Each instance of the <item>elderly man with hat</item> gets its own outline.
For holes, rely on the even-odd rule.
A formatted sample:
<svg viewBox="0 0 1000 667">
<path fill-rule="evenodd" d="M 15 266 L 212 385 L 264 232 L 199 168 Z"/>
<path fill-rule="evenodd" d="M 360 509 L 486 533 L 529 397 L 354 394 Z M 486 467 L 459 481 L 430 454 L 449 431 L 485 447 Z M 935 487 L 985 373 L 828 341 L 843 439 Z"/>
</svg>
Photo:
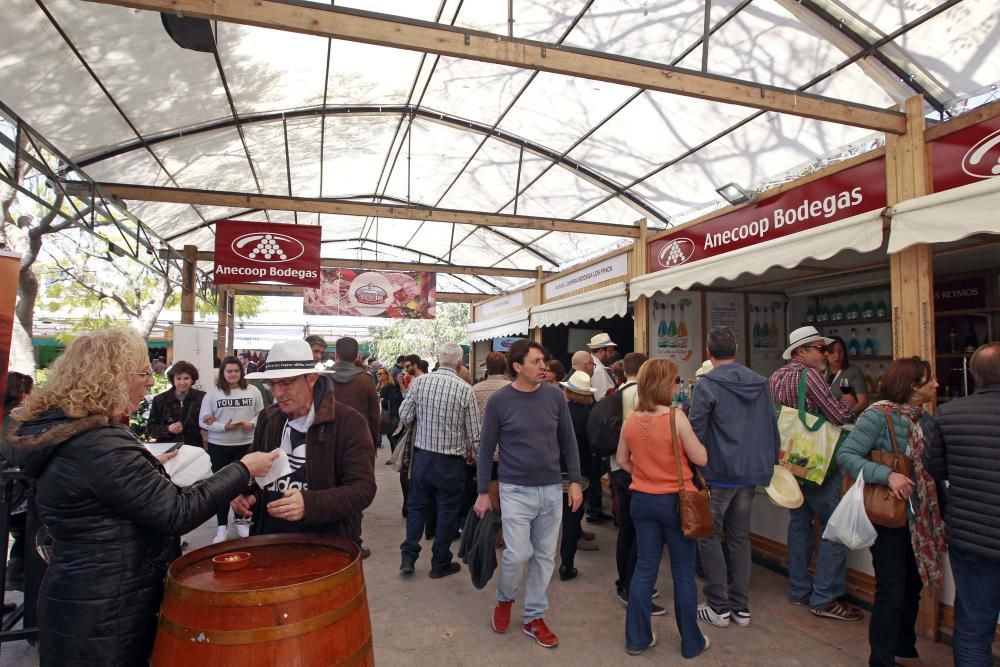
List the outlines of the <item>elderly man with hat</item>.
<svg viewBox="0 0 1000 667">
<path fill-rule="evenodd" d="M 260 412 L 250 451 L 284 450 L 289 464 L 288 472 L 263 488 L 255 488 L 252 494 L 239 497 L 231 505 L 239 516 L 253 515 L 252 534 L 295 532 L 320 532 L 349 539 L 359 544 L 361 532 L 361 512 L 373 502 L 376 491 L 374 464 L 375 453 L 366 419 L 354 409 L 336 401 L 328 369 L 314 361 L 309 343 L 302 339 L 276 342 L 271 349 L 265 371 L 252 374 L 247 379 L 261 379 L 274 396 L 275 403 Z"/>
<path fill-rule="evenodd" d="M 615 389 L 615 383 L 607 365 L 616 350 L 617 345 L 612 341 L 607 333 L 601 332 L 592 337 L 587 346 L 591 352 L 594 368 L 592 375 L 592 387 L 596 390 L 595 400 L 600 400 Z"/>
<path fill-rule="evenodd" d="M 857 621 L 863 618 L 861 611 L 840 598 L 845 593 L 847 546 L 821 539 L 817 550 L 815 574 L 811 577 L 808 568 L 814 549 L 813 517 L 819 518 L 821 535 L 840 498 L 841 474 L 833 473 L 818 487 L 802 487 L 805 503 L 791 511 L 788 532 L 790 599 L 796 605 L 809 605 L 814 615 L 846 621 Z M 797 408 L 800 382 L 804 375 L 806 411 L 815 414 L 823 414 L 830 423 L 841 426 L 849 421 L 855 398 L 846 393 L 840 401 L 833 396 L 820 371 L 825 365 L 826 346 L 833 343 L 832 339 L 824 337 L 813 326 L 803 326 L 789 334 L 789 346 L 782 355 L 789 363 L 773 373 L 768 381 L 774 404 Z"/>
</svg>

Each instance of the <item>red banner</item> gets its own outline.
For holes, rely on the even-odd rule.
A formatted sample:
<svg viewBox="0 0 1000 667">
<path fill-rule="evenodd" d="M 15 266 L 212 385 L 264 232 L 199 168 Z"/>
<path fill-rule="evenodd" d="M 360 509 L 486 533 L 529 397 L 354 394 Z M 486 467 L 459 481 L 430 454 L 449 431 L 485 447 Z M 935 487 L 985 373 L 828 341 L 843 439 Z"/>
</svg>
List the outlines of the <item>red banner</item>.
<svg viewBox="0 0 1000 667">
<path fill-rule="evenodd" d="M 6 391 L 9 358 L 11 347 L 13 326 L 20 265 L 20 255 L 0 250 L 0 395 Z"/>
<path fill-rule="evenodd" d="M 1000 176 L 1000 117 L 994 117 L 978 124 L 946 135 L 929 143 L 933 178 L 933 188 L 935 193 L 990 178 Z"/>
<path fill-rule="evenodd" d="M 234 221 L 219 221 L 215 227 L 215 265 L 214 280 L 216 284 L 238 284 L 272 282 L 309 287 L 320 287 L 320 252 L 322 236 L 322 228 L 315 225 L 297 225 Z"/>
<path fill-rule="evenodd" d="M 650 244 L 648 270 L 653 272 L 708 258 L 817 227 L 886 206 L 885 158 L 878 158 L 756 202 L 749 206 L 707 221 L 681 229 Z"/>
<path fill-rule="evenodd" d="M 419 319 L 434 319 L 436 307 L 436 274 L 419 272 L 368 271 L 361 269 L 335 268 L 322 268 L 321 273 L 321 285 L 319 289 L 304 289 L 304 313 L 311 315 L 354 316 Z"/>
</svg>

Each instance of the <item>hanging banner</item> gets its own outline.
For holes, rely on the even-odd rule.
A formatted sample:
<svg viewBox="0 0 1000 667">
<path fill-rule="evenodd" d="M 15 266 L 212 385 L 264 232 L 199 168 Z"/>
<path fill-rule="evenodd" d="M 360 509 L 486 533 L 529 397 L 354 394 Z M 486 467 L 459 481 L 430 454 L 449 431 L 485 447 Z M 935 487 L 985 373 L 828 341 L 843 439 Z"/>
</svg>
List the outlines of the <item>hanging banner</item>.
<svg viewBox="0 0 1000 667">
<path fill-rule="evenodd" d="M 701 295 L 697 292 L 674 291 L 667 295 L 659 295 L 649 299 L 649 357 L 654 358 L 667 358 L 677 364 L 681 378 L 688 379 L 692 377 L 705 358 L 704 341 L 701 324 Z"/>
<path fill-rule="evenodd" d="M 297 225 L 234 221 L 219 221 L 215 227 L 214 280 L 216 284 L 240 284 L 270 282 L 318 288 L 320 284 L 320 250 L 322 238 L 322 228 L 316 225 Z"/>
<path fill-rule="evenodd" d="M 844 219 L 886 206 L 885 158 L 878 158 L 778 194 L 727 214 L 683 228 L 650 244 L 648 263 L 650 273 L 737 250 Z"/>
<path fill-rule="evenodd" d="M 6 391 L 8 368 L 11 348 L 14 317 L 21 256 L 17 254 L 5 251 L 0 251 L 0 395 Z"/>
<path fill-rule="evenodd" d="M 933 178 L 933 190 L 939 192 L 982 180 L 1000 176 L 1000 117 L 996 117 L 946 135 L 929 143 Z"/>
<path fill-rule="evenodd" d="M 386 272 L 344 268 L 322 268 L 321 273 L 321 283 L 319 289 L 303 289 L 305 315 L 354 316 L 417 319 L 434 319 L 436 306 L 436 274 L 420 272 Z"/>
<path fill-rule="evenodd" d="M 628 268 L 628 253 L 622 253 L 577 271 L 556 278 L 544 284 L 544 297 L 546 301 L 550 300 L 568 293 L 575 292 L 583 288 L 599 284 L 620 277 L 624 278 L 627 274 Z"/>
</svg>

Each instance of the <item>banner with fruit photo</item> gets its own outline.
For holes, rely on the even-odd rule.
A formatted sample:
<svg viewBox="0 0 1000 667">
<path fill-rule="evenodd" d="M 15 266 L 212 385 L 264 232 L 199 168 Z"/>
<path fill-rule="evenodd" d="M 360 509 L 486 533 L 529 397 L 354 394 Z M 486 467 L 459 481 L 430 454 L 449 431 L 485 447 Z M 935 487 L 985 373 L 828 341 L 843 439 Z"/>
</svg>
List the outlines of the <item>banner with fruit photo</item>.
<svg viewBox="0 0 1000 667">
<path fill-rule="evenodd" d="M 310 315 L 377 317 L 405 319 L 434 319 L 436 306 L 436 273 L 417 272 L 373 271 L 345 268 L 323 268 L 320 272 L 320 288 L 304 288 L 304 313 Z"/>
</svg>

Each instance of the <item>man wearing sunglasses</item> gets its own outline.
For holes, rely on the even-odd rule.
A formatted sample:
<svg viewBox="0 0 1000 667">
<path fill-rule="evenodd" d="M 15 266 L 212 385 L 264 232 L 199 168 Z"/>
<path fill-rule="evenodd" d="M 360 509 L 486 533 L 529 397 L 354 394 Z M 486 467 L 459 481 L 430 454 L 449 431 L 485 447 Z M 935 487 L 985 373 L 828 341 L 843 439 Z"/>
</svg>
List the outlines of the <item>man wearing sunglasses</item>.
<svg viewBox="0 0 1000 667">
<path fill-rule="evenodd" d="M 808 605 L 816 616 L 848 621 L 860 621 L 864 616 L 859 609 L 840 599 L 845 592 L 847 547 L 827 540 L 820 540 L 816 558 L 815 576 L 810 576 L 808 568 L 814 547 L 813 516 L 820 520 L 820 535 L 840 498 L 841 473 L 829 474 L 820 487 L 801 487 L 805 501 L 799 508 L 791 510 L 788 531 L 790 598 L 794 605 Z M 831 424 L 840 426 L 848 421 L 856 401 L 852 395 L 846 393 L 840 401 L 833 396 L 820 371 L 826 365 L 826 347 L 834 341 L 820 335 L 814 326 L 805 326 L 792 331 L 789 336 L 789 346 L 781 356 L 789 362 L 770 376 L 769 385 L 774 404 L 797 408 L 800 377 L 806 372 L 806 411 L 815 414 L 823 413 Z"/>
</svg>

